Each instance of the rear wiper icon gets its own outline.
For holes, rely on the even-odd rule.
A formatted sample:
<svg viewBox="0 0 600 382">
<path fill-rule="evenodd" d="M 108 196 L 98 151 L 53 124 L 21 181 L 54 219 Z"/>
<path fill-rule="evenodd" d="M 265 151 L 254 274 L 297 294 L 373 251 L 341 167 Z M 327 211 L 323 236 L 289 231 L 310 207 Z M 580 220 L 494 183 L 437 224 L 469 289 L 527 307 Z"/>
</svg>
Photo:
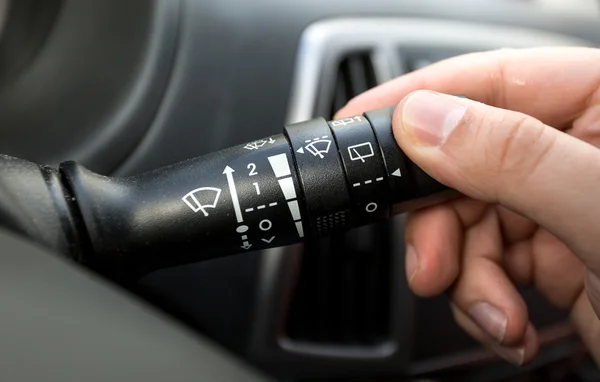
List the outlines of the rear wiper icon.
<svg viewBox="0 0 600 382">
<path fill-rule="evenodd" d="M 366 142 L 354 145 L 347 148 L 351 161 L 356 161 L 360 160 L 363 163 L 365 163 L 365 159 L 374 156 L 373 148 L 370 142 Z"/>
<path fill-rule="evenodd" d="M 205 187 L 201 188 L 195 189 L 185 195 L 182 199 L 194 212 L 202 211 L 205 217 L 209 216 L 209 213 L 205 210 L 208 208 L 215 208 L 218 202 L 221 193 L 221 189 L 212 187 Z"/>
</svg>

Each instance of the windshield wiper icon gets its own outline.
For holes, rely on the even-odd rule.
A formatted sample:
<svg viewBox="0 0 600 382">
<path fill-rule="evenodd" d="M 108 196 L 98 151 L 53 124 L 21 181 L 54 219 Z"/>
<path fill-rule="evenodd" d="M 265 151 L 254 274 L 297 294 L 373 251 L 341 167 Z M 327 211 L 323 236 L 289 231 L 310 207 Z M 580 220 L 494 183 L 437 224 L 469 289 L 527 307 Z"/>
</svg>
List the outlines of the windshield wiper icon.
<svg viewBox="0 0 600 382">
<path fill-rule="evenodd" d="M 182 199 L 188 206 L 192 211 L 197 212 L 202 211 L 205 217 L 209 216 L 209 213 L 205 210 L 208 208 L 216 208 L 217 203 L 221 193 L 221 189 L 212 187 L 203 187 L 191 191 L 185 195 Z"/>
<path fill-rule="evenodd" d="M 324 154 L 327 154 L 331 146 L 332 141 L 327 139 L 323 139 L 319 138 L 318 140 L 315 140 L 305 146 L 306 150 L 315 156 L 319 156 L 322 160 L 324 158 Z"/>
</svg>

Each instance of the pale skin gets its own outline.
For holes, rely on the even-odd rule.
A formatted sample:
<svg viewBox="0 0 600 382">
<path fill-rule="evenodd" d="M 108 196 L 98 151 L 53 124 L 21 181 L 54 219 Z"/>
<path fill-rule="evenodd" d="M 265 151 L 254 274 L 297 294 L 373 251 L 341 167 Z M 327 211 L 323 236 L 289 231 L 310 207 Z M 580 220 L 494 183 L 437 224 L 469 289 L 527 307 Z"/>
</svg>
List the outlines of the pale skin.
<svg viewBox="0 0 600 382">
<path fill-rule="evenodd" d="M 530 362 L 539 350 L 536 328 L 529 322 L 527 306 L 517 292 L 516 285 L 534 285 L 552 304 L 569 311 L 574 326 L 596 361 L 600 362 L 600 176 L 600 50 L 581 48 L 541 48 L 518 50 L 502 50 L 456 57 L 390 81 L 353 99 L 335 117 L 344 117 L 383 107 L 397 105 L 393 126 L 398 143 L 411 159 L 437 180 L 461 192 L 464 197 L 415 212 L 409 215 L 406 233 L 407 250 L 406 267 L 410 287 L 415 294 L 426 297 L 448 292 L 456 322 L 473 337 L 509 361 L 518 364 Z M 469 101 L 447 95 L 465 95 Z"/>
</svg>

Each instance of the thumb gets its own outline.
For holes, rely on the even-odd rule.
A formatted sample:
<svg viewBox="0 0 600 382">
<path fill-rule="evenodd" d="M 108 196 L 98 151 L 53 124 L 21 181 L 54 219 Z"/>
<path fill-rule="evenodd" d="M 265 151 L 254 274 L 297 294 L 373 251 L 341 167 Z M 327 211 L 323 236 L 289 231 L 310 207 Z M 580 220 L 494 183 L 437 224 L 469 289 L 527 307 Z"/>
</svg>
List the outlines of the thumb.
<svg viewBox="0 0 600 382">
<path fill-rule="evenodd" d="M 396 109 L 394 117 L 394 134 L 403 151 L 420 167 L 432 177 L 472 198 L 502 205 L 535 221 L 565 242 L 580 258 L 594 275 L 600 275 L 600 207 L 598 192 L 600 188 L 600 149 L 553 128 L 530 116 L 485 105 L 474 101 L 428 91 L 417 91 L 407 96 Z M 600 282 L 598 277 L 598 299 L 600 303 Z"/>
</svg>

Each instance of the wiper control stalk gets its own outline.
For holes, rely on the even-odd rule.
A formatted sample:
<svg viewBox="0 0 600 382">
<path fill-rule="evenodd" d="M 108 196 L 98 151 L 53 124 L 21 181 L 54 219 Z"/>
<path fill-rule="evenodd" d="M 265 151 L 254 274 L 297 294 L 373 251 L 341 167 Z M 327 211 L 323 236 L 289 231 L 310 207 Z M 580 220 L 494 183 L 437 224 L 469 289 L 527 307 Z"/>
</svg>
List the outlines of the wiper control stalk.
<svg viewBox="0 0 600 382">
<path fill-rule="evenodd" d="M 136 277 L 154 270 L 231 254 L 282 246 L 387 219 L 394 214 L 404 212 L 454 196 L 454 192 L 431 178 L 405 156 L 394 139 L 391 126 L 393 108 L 387 108 L 340 120 L 329 121 L 319 118 L 286 126 L 283 134 L 268 137 L 131 177 L 111 178 L 93 173 L 76 162 L 65 162 L 50 177 L 44 175 L 54 204 L 64 206 L 55 210 L 66 237 L 77 244 L 68 245 L 69 256 L 105 274 L 120 278 Z M 31 168 L 31 163 L 4 156 L 0 161 L 0 181 L 8 163 L 14 167 L 18 162 Z M 37 166 L 41 174 L 49 171 L 47 167 Z"/>
</svg>

